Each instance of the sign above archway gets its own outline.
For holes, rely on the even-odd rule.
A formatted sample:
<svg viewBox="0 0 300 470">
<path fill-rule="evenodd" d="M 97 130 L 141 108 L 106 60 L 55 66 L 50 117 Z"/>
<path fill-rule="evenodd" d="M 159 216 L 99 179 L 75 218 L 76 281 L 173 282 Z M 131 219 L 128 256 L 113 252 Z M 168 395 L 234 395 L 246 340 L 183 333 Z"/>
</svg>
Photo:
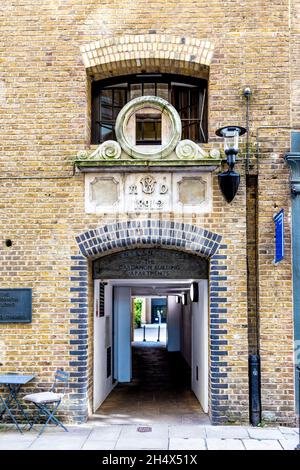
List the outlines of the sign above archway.
<svg viewBox="0 0 300 470">
<path fill-rule="evenodd" d="M 98 259 L 93 262 L 93 273 L 94 279 L 192 279 L 208 279 L 208 263 L 206 259 L 186 253 L 166 249 L 156 248 L 151 249 L 141 248 L 112 254 Z"/>
</svg>

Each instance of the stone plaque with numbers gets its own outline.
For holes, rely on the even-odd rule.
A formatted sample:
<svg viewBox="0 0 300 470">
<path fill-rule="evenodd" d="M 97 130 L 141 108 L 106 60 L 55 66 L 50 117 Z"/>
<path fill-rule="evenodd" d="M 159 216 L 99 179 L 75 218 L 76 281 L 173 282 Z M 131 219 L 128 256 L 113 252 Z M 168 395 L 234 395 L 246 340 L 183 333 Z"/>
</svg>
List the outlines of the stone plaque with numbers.
<svg viewBox="0 0 300 470">
<path fill-rule="evenodd" d="M 191 172 L 139 173 L 125 173 L 93 174 L 87 174 L 85 182 L 85 201 L 86 212 L 91 213 L 113 213 L 132 212 L 136 213 L 147 212 L 157 213 L 162 212 L 197 213 L 209 213 L 212 209 L 211 182 L 211 175 L 209 174 Z"/>
</svg>

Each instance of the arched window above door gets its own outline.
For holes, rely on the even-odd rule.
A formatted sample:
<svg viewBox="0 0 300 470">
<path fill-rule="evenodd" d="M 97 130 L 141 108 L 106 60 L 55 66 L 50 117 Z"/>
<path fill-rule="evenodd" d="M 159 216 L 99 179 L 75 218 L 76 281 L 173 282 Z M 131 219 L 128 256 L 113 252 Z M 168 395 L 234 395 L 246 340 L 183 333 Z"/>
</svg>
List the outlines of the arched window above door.
<svg viewBox="0 0 300 470">
<path fill-rule="evenodd" d="M 200 143 L 207 142 L 207 81 L 203 79 L 171 74 L 150 73 L 152 74 L 141 73 L 132 75 L 121 76 L 98 81 L 92 83 L 92 144 L 99 144 L 107 140 L 115 140 L 115 124 L 117 116 L 126 103 L 135 98 L 143 96 L 156 96 L 164 99 L 173 105 L 180 117 L 182 126 L 182 139 L 188 139 Z M 161 145 L 161 121 L 158 115 L 149 116 L 141 116 L 137 123 L 137 145 L 144 145 L 148 142 L 152 145 Z"/>
</svg>

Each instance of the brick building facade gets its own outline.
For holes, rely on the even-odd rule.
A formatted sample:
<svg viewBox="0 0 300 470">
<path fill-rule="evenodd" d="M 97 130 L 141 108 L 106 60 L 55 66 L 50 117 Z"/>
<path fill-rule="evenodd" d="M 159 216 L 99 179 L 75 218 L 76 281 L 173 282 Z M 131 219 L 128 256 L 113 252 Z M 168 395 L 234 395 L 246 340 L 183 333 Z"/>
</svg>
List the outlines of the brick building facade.
<svg viewBox="0 0 300 470">
<path fill-rule="evenodd" d="M 255 1 L 248 3 L 233 1 L 196 2 L 188 1 L 124 2 L 64 0 L 13 1 L 3 0 L 1 15 L 0 69 L 1 173 L 0 177 L 1 245 L 1 288 L 33 288 L 32 323 L 2 323 L 0 329 L 0 359 L 2 372 L 24 370 L 38 375 L 34 385 L 42 387 L 51 382 L 55 369 L 62 367 L 71 372 L 71 390 L 65 408 L 68 420 L 83 422 L 90 413 L 93 396 L 93 295 L 92 260 L 126 248 L 145 247 L 168 247 L 206 257 L 210 264 L 209 411 L 212 422 L 249 422 L 248 354 L 260 352 L 262 417 L 266 422 L 295 423 L 294 341 L 290 175 L 284 154 L 291 151 L 291 132 L 299 129 L 300 37 L 299 25 L 300 1 Z M 202 146 L 205 152 L 222 149 L 222 142 L 215 135 L 216 129 L 227 124 L 246 126 L 246 100 L 243 94 L 244 87 L 251 87 L 249 144 L 250 166 L 246 166 L 246 139 L 242 139 L 242 150 L 236 168 L 241 176 L 240 188 L 232 203 L 226 203 L 219 189 L 217 175 L 225 164 L 224 158 L 211 171 L 211 210 L 201 213 L 134 211 L 88 213 L 85 209 L 85 172 L 77 153 L 98 148 L 91 144 L 92 82 L 113 77 L 153 73 L 205 79 L 208 84 L 208 139 Z M 285 212 L 285 259 L 274 265 L 274 215 L 282 207 Z"/>
</svg>

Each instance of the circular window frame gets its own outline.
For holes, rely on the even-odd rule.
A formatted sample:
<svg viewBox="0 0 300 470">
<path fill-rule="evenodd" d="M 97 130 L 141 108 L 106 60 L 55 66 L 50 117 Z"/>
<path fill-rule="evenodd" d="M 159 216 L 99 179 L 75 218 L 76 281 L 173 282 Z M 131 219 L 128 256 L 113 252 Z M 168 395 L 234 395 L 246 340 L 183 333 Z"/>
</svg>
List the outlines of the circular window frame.
<svg viewBox="0 0 300 470">
<path fill-rule="evenodd" d="M 175 148 L 178 143 L 181 139 L 182 127 L 180 117 L 177 111 L 169 102 L 162 98 L 155 96 L 142 96 L 133 99 L 124 106 L 119 113 L 116 120 L 115 129 L 116 138 L 124 152 L 137 159 L 155 159 L 168 156 Z M 163 114 L 167 116 L 171 124 L 171 134 L 167 142 L 158 149 L 153 147 L 147 151 L 144 147 L 143 150 L 139 150 L 136 145 L 132 145 L 127 136 L 126 129 L 129 120 L 133 114 L 147 106 L 149 106 L 159 110 Z"/>
</svg>

